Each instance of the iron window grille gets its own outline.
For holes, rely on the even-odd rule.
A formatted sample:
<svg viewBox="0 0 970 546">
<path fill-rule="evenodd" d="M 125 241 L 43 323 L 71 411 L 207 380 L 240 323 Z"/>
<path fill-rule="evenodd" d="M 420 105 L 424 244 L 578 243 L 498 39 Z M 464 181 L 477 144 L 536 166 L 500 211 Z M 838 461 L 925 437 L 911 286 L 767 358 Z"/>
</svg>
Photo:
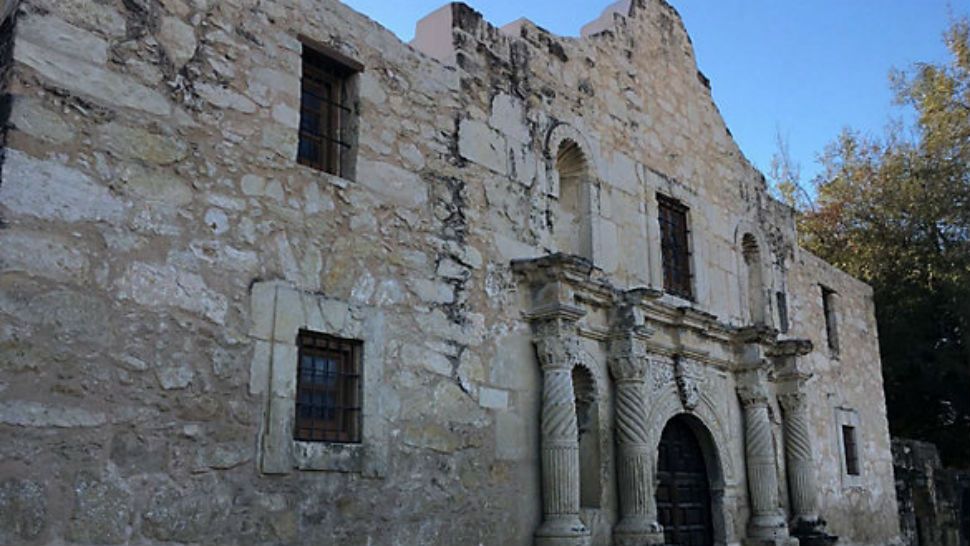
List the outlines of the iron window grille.
<svg viewBox="0 0 970 546">
<path fill-rule="evenodd" d="M 319 333 L 301 330 L 298 335 L 298 360 L 294 439 L 299 441 L 357 443 L 361 442 L 361 406 L 362 342 L 343 339 Z"/>
<path fill-rule="evenodd" d="M 349 78 L 362 69 L 362 65 L 325 46 L 315 44 L 311 46 L 304 42 L 302 58 L 301 100 L 298 155 L 298 163 L 339 176 L 343 175 L 344 157 L 353 150 L 349 128 L 356 111 L 350 103 Z"/>
<path fill-rule="evenodd" d="M 846 472 L 848 475 L 857 476 L 860 474 L 858 456 L 858 451 L 855 426 L 842 425 L 843 442 L 845 453 Z"/>
<path fill-rule="evenodd" d="M 664 289 L 670 293 L 686 299 L 693 299 L 692 288 L 692 277 L 690 267 L 689 231 L 687 219 L 688 208 L 679 201 L 658 194 L 659 216 L 664 283 Z"/>
</svg>

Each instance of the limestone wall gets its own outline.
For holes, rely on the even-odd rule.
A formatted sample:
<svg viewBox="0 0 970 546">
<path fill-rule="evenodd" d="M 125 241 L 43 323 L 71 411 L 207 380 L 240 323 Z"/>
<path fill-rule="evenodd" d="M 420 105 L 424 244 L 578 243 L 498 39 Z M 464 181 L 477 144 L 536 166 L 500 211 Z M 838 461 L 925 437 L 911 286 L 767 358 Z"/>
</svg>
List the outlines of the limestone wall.
<svg viewBox="0 0 970 546">
<path fill-rule="evenodd" d="M 815 349 L 807 358 L 813 378 L 809 380 L 813 422 L 816 435 L 822 516 L 829 522 L 829 533 L 843 537 L 839 544 L 886 543 L 898 536 L 892 462 L 871 288 L 841 272 L 804 250 L 799 250 L 792 276 L 792 334 L 812 340 Z M 847 476 L 841 441 L 841 423 L 856 426 L 859 443 L 860 476 Z M 839 350 L 837 354 L 828 348 L 820 284 L 837 293 L 836 311 Z"/>
<path fill-rule="evenodd" d="M 716 525 L 731 544 L 743 539 L 747 516 L 741 415 L 735 389 L 732 331 L 753 321 L 741 239 L 751 233 L 759 248 L 765 323 L 780 324 L 776 292 L 788 292 L 793 335 L 820 341 L 817 282 L 837 290 L 846 304 L 841 367 L 815 350 L 818 470 L 825 483 L 822 509 L 846 543 L 881 544 L 895 533 L 894 502 L 871 301 L 865 287 L 795 248 L 791 211 L 768 198 L 763 178 L 745 161 L 716 110 L 677 13 L 663 2 L 639 0 L 604 15 L 600 33 L 576 40 L 556 37 L 523 20 L 498 30 L 465 5 L 447 5 L 422 26 L 413 49 L 365 17 L 335 2 L 23 0 L 19 9 L 10 92 L 14 95 L 0 200 L 0 429 L 8 441 L 0 443 L 0 544 L 110 543 L 359 544 L 530 544 L 540 516 L 538 452 L 539 371 L 524 313 L 531 303 L 511 272 L 510 260 L 585 249 L 597 268 L 594 277 L 617 288 L 662 288 L 656 194 L 677 198 L 689 207 L 694 301 L 663 294 L 653 305 L 657 324 L 692 324 L 691 330 L 659 326 L 658 341 L 705 350 L 705 415 L 730 473 L 722 477 L 723 508 Z M 366 353 L 363 448 L 305 450 L 277 437 L 276 402 L 285 406 L 294 336 L 303 327 L 363 340 Z M 360 62 L 358 144 L 352 181 L 296 165 L 301 37 L 333 47 Z M 861 486 L 836 488 L 832 396 L 861 414 L 867 459 Z M 600 406 L 600 505 L 583 511 L 597 544 L 608 544 L 616 516 L 611 405 L 605 393 Z M 610 290 L 602 290 L 604 302 L 586 301 L 583 342 L 599 389 L 610 392 L 602 333 Z M 680 411 L 670 361 L 658 370 L 656 415 Z M 555 171 L 561 143 L 576 145 L 583 169 Z M 587 193 L 563 194 L 574 173 Z M 585 208 L 572 216 L 562 204 L 574 197 Z"/>
</svg>

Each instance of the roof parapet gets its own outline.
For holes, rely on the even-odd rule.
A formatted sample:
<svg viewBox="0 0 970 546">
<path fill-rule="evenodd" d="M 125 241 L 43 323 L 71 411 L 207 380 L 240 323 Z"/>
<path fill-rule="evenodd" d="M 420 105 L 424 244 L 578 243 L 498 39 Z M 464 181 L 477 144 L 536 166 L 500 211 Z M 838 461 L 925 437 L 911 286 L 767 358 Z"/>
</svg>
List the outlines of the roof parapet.
<svg viewBox="0 0 970 546">
<path fill-rule="evenodd" d="M 598 18 L 581 27 L 580 35 L 583 39 L 611 29 L 616 25 L 616 20 L 619 16 L 624 18 L 629 16 L 632 8 L 632 0 L 618 0 L 605 8 Z"/>
</svg>

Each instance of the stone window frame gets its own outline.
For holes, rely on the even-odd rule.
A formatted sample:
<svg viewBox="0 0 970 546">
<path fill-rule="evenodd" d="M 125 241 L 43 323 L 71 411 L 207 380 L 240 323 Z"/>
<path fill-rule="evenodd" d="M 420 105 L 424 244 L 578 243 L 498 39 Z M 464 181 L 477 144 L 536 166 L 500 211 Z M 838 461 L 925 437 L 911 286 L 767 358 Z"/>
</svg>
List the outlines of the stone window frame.
<svg viewBox="0 0 970 546">
<path fill-rule="evenodd" d="M 356 180 L 356 166 L 357 160 L 360 118 L 360 73 L 364 71 L 364 65 L 334 48 L 301 34 L 298 38 L 301 44 L 300 105 L 300 120 L 297 127 L 298 138 L 296 160 L 299 165 L 350 181 Z M 322 165 L 305 159 L 300 152 L 300 143 L 302 142 L 303 92 L 305 77 L 303 70 L 306 66 L 308 53 L 318 57 L 331 66 L 328 69 L 341 96 L 337 110 L 345 110 L 347 114 L 334 121 L 330 134 L 338 144 L 333 144 L 337 150 L 342 144 L 347 148 L 337 155 L 337 163 L 333 165 Z"/>
<path fill-rule="evenodd" d="M 819 288 L 821 296 L 822 310 L 825 340 L 829 355 L 832 359 L 838 359 L 840 355 L 839 326 L 839 305 L 838 292 L 824 284 L 819 283 Z"/>
<path fill-rule="evenodd" d="M 327 298 L 319 294 L 301 290 L 289 283 L 281 281 L 263 281 L 254 283 L 251 289 L 251 327 L 249 335 L 254 344 L 249 393 L 262 399 L 263 413 L 258 445 L 258 468 L 262 474 L 287 474 L 295 471 L 326 471 L 358 473 L 365 477 L 382 478 L 386 475 L 388 460 L 388 429 L 380 398 L 381 379 L 384 375 L 385 323 L 383 313 L 378 309 Z M 298 354 L 297 335 L 301 329 L 324 333 L 336 337 L 358 340 L 362 343 L 362 388 L 361 443 L 306 442 L 294 439 L 293 426 L 295 415 Z"/>
<path fill-rule="evenodd" d="M 863 445 L 863 431 L 861 427 L 859 414 L 855 409 L 840 407 L 835 407 L 835 435 L 838 446 L 842 483 L 844 488 L 862 487 L 864 474 Z M 843 426 L 853 427 L 855 434 L 855 455 L 858 473 L 849 475 L 847 464 L 847 454 L 843 434 Z"/>
</svg>

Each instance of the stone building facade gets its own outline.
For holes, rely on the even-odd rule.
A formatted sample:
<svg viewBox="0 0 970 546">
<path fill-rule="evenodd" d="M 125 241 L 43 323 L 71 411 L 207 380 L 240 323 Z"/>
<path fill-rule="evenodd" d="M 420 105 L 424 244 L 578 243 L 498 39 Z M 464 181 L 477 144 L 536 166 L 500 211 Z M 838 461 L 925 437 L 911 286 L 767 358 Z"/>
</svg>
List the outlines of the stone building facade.
<svg viewBox="0 0 970 546">
<path fill-rule="evenodd" d="M 716 109 L 680 18 L 663 0 L 633 0 L 612 5 L 577 38 L 556 37 L 524 19 L 498 29 L 462 3 L 445 6 L 422 20 L 412 45 L 336 1 L 318 0 L 5 0 L 2 74 L 9 103 L 0 197 L 0 544 L 283 544 L 424 545 L 793 544 L 797 543 L 890 544 L 899 532 L 871 290 L 797 246 L 792 211 L 769 197 L 763 176 L 744 159 Z"/>
</svg>

